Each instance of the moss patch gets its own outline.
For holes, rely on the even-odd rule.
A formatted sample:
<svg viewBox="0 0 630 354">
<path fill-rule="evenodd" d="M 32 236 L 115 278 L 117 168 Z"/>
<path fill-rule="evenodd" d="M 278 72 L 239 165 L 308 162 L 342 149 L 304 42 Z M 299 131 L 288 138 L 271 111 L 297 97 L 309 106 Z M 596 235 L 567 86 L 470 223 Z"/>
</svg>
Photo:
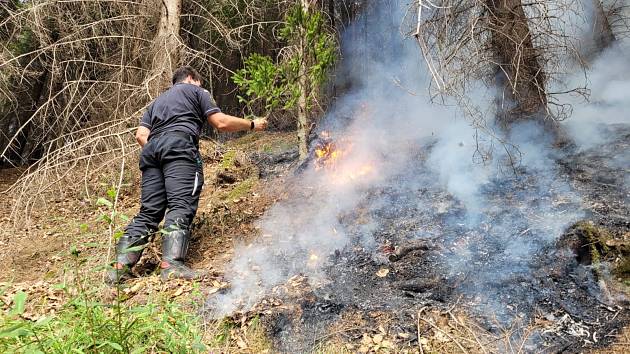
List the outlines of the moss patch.
<svg viewBox="0 0 630 354">
<path fill-rule="evenodd" d="M 622 258 L 618 265 L 613 269 L 613 274 L 617 277 L 622 279 L 628 285 L 628 281 L 630 281 L 630 256 L 629 258 L 627 254 L 626 256 Z"/>
<path fill-rule="evenodd" d="M 611 265 L 611 270 L 616 279 L 625 284 L 630 286 L 630 255 L 627 238 L 623 237 L 613 237 L 610 231 L 604 227 L 598 226 L 589 221 L 581 221 L 572 226 L 569 230 L 567 234 L 571 240 L 568 244 L 575 252 L 579 263 L 592 265 L 597 274 L 601 275 L 600 263 L 604 261 L 609 261 Z"/>
<path fill-rule="evenodd" d="M 247 195 L 251 191 L 257 180 L 257 178 L 251 177 L 237 184 L 234 189 L 229 192 L 226 199 L 230 201 L 238 199 Z"/>
<path fill-rule="evenodd" d="M 220 167 L 224 169 L 228 169 L 232 168 L 236 166 L 236 151 L 234 150 L 230 150 L 223 154 L 220 164 Z"/>
<path fill-rule="evenodd" d="M 578 237 L 580 245 L 576 252 L 581 263 L 584 263 L 596 265 L 600 263 L 604 257 L 608 254 L 610 250 L 606 243 L 610 238 L 610 234 L 606 229 L 599 227 L 588 221 L 577 222 L 571 229 L 571 232 Z"/>
</svg>

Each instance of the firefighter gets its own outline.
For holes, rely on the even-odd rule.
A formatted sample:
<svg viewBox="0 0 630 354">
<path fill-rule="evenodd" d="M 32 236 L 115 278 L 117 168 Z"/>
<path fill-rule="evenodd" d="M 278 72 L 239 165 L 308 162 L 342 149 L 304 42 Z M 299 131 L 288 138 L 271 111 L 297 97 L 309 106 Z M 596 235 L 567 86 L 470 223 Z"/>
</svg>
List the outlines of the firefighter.
<svg viewBox="0 0 630 354">
<path fill-rule="evenodd" d="M 130 270 L 139 260 L 144 246 L 149 242 L 150 238 L 158 229 L 158 224 L 164 219 L 162 248 L 161 275 L 162 279 L 175 278 L 194 279 L 199 277 L 198 273 L 187 267 L 184 263 L 190 240 L 190 227 L 197 210 L 201 190 L 204 182 L 202 161 L 198 148 L 198 140 L 204 119 L 221 132 L 232 132 L 252 130 L 260 131 L 266 128 L 267 120 L 263 118 L 250 121 L 225 114 L 217 107 L 210 93 L 201 87 L 201 77 L 193 67 L 185 66 L 175 70 L 172 79 L 172 86 L 158 97 L 149 105 L 140 122 L 136 135 L 136 140 L 142 148 L 139 164 L 142 173 L 141 202 L 140 210 L 125 229 L 125 233 L 118 241 L 116 259 L 108 273 L 108 283 L 115 284 L 131 278 Z"/>
</svg>

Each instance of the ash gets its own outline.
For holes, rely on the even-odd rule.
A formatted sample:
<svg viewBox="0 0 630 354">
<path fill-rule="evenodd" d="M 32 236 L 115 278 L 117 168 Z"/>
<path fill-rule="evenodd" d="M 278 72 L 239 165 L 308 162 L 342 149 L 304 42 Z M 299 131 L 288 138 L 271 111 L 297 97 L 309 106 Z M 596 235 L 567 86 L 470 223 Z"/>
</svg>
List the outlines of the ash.
<svg viewBox="0 0 630 354">
<path fill-rule="evenodd" d="M 378 318 L 387 317 L 390 330 L 408 334 L 395 345 L 417 347 L 421 339 L 416 336 L 420 311 L 464 312 L 484 332 L 507 338 L 527 352 L 575 352 L 608 344 L 628 320 L 627 300 L 612 284 L 606 262 L 583 257 L 583 250 L 592 246 L 577 234 L 574 224 L 587 220 L 620 236 L 630 231 L 628 203 L 628 100 L 614 93 L 630 90 L 629 41 L 625 40 L 595 61 L 588 72 L 597 90 L 594 102 L 573 102 L 575 115 L 561 124 L 576 144 L 556 145 L 555 138 L 534 122 L 514 123 L 507 132 L 493 125 L 499 91 L 482 81 L 471 83 L 470 110 L 464 110 L 446 97 L 440 106 L 427 90 L 431 81 L 416 43 L 400 34 L 400 21 L 408 11 L 407 1 L 373 2 L 360 21 L 349 26 L 342 35 L 343 60 L 338 69 L 340 96 L 331 104 L 314 133 L 346 146 L 331 168 L 316 169 L 312 160 L 297 168 L 293 154 L 255 157 L 264 178 L 297 173 L 287 184 L 270 182 L 284 196 L 258 221 L 262 237 L 236 249 L 234 258 L 224 271 L 232 288 L 208 302 L 218 317 L 238 312 L 263 313 L 279 352 L 308 352 L 337 332 L 348 342 L 358 342 L 366 328 L 379 326 Z M 363 319 L 358 329 L 337 331 L 331 329 L 354 315 Z M 497 352 L 509 351 L 495 340 L 492 345 Z M 471 112 L 480 112 L 473 120 L 464 118 Z M 579 81 L 582 75 L 562 81 Z"/>
<path fill-rule="evenodd" d="M 630 142 L 630 127 L 616 126 L 610 130 L 613 142 L 605 147 L 580 152 L 568 145 L 555 161 L 559 167 L 543 181 L 535 170 L 521 168 L 517 174 L 491 179 L 480 191 L 483 202 L 474 216 L 444 188 L 427 164 L 432 148 L 417 151 L 417 163 L 386 180 L 378 187 L 364 190 L 355 208 L 339 217 L 339 223 L 352 242 L 328 256 L 323 281 L 311 282 L 308 292 L 283 298 L 293 306 L 274 312 L 269 321 L 278 351 L 301 352 L 311 350 L 346 313 L 361 313 L 368 319 L 372 313 L 387 313 L 393 316 L 391 325 L 399 331 L 415 333 L 416 315 L 420 309 L 463 309 L 487 331 L 498 334 L 510 329 L 512 340 L 529 352 L 578 352 L 584 349 L 604 346 L 612 341 L 617 330 L 630 321 L 625 297 L 610 291 L 605 284 L 610 280 L 605 273 L 595 271 L 593 265 L 583 261 L 566 244 L 569 225 L 578 220 L 588 220 L 621 234 L 630 231 L 628 200 L 628 170 L 618 167 Z M 360 338 L 361 330 L 347 336 L 349 340 Z M 545 323 L 532 331 L 533 323 Z M 389 270 L 385 276 L 378 272 L 383 269 Z"/>
</svg>

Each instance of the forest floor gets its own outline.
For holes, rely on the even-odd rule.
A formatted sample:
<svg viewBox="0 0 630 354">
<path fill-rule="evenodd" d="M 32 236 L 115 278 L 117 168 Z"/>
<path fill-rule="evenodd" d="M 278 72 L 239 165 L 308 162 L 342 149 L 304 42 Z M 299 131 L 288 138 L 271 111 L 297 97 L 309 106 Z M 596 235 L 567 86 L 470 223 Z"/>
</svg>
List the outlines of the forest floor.
<svg viewBox="0 0 630 354">
<path fill-rule="evenodd" d="M 148 247 L 135 271 L 138 276 L 123 290 L 128 301 L 143 303 L 157 292 L 174 301 L 188 305 L 196 312 L 202 310 L 206 299 L 230 286 L 223 278 L 224 265 L 232 259 L 236 245 L 246 243 L 260 235 L 255 221 L 276 201 L 287 197 L 288 191 L 282 188 L 297 166 L 294 134 L 287 133 L 249 134 L 221 145 L 208 141 L 202 141 L 200 150 L 204 160 L 205 183 L 194 225 L 193 238 L 189 253 L 189 263 L 193 268 L 207 270 L 212 275 L 198 285 L 176 280 L 161 284 L 157 268 L 160 250 L 159 235 Z M 514 352 L 528 351 L 523 342 L 520 348 L 507 349 L 511 344 L 509 331 L 490 334 L 488 329 L 471 318 L 464 304 L 454 297 L 443 306 L 422 307 L 407 325 L 401 327 L 395 311 L 335 311 L 335 304 L 316 299 L 303 279 L 293 277 L 288 283 L 300 294 L 292 306 L 262 306 L 260 311 L 236 316 L 226 321 L 208 320 L 205 326 L 204 340 L 214 352 L 236 353 L 289 352 L 291 347 L 277 342 L 296 333 L 286 329 L 300 323 L 292 320 L 294 316 L 308 318 L 310 312 L 336 315 L 325 333 L 318 332 L 316 338 L 308 337 L 316 351 L 321 353 L 358 352 L 493 352 L 492 347 Z M 55 285 L 77 276 L 71 250 L 75 247 L 84 261 L 80 267 L 86 271 L 82 274 L 98 285 L 103 273 L 98 268 L 106 263 L 112 232 L 101 216 L 110 212 L 96 204 L 97 198 L 105 196 L 111 181 L 90 180 L 90 184 L 101 185 L 99 192 L 89 195 L 71 188 L 44 197 L 28 214 L 13 209 L 17 196 L 3 195 L 0 199 L 0 265 L 0 285 L 3 310 L 9 310 L 12 296 L 21 290 L 30 296 L 24 318 L 35 320 L 59 310 L 65 301 L 64 295 Z M 566 352 L 623 353 L 630 351 L 630 327 L 615 328 L 604 347 L 567 347 Z M 116 211 L 132 217 L 139 208 L 137 172 L 132 171 L 125 176 L 125 183 L 119 195 Z M 360 254 L 351 260 L 357 268 L 356 275 L 367 279 L 382 267 L 367 260 L 363 261 Z M 0 190 L 6 190 L 22 173 L 16 169 L 0 170 Z M 611 313 L 620 318 L 628 318 L 627 309 L 610 308 Z M 111 298 L 112 290 L 104 286 L 99 290 L 104 299 Z M 422 262 L 422 253 L 413 253 L 408 262 Z M 623 206 L 600 212 L 618 213 L 627 209 Z M 616 237 L 624 242 L 629 233 L 621 231 Z M 588 180 L 584 169 L 574 172 Z M 599 186 L 605 189 L 608 182 L 599 180 Z M 380 290 L 374 296 L 385 296 L 389 294 Z M 627 223 L 628 215 L 618 215 L 622 220 Z M 505 346 L 495 344 L 507 338 Z M 586 169 L 598 168 L 584 164 Z"/>
</svg>

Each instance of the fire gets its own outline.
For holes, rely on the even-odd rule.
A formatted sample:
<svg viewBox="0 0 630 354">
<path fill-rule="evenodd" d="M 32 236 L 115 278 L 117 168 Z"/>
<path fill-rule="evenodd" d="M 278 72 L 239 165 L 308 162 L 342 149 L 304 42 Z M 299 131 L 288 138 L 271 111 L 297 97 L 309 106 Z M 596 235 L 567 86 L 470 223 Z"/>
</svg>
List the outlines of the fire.
<svg viewBox="0 0 630 354">
<path fill-rule="evenodd" d="M 353 146 L 354 145 L 346 140 L 342 140 L 338 143 L 332 140 L 327 132 L 320 133 L 320 141 L 314 150 L 314 155 L 315 159 L 314 164 L 316 171 L 324 170 L 331 178 L 331 182 L 337 184 L 341 184 L 357 180 L 362 177 L 372 174 L 375 169 L 373 160 L 362 161 L 351 154 Z"/>
<path fill-rule="evenodd" d="M 315 150 L 315 156 L 316 158 L 315 163 L 315 167 L 317 170 L 325 168 L 331 168 L 335 165 L 338 160 L 342 155 L 342 152 L 335 146 L 334 142 L 330 141 L 322 144 L 317 148 Z"/>
<path fill-rule="evenodd" d="M 312 268 L 315 267 L 319 264 L 319 259 L 320 257 L 312 251 L 311 251 L 307 262 L 307 266 Z"/>
</svg>

